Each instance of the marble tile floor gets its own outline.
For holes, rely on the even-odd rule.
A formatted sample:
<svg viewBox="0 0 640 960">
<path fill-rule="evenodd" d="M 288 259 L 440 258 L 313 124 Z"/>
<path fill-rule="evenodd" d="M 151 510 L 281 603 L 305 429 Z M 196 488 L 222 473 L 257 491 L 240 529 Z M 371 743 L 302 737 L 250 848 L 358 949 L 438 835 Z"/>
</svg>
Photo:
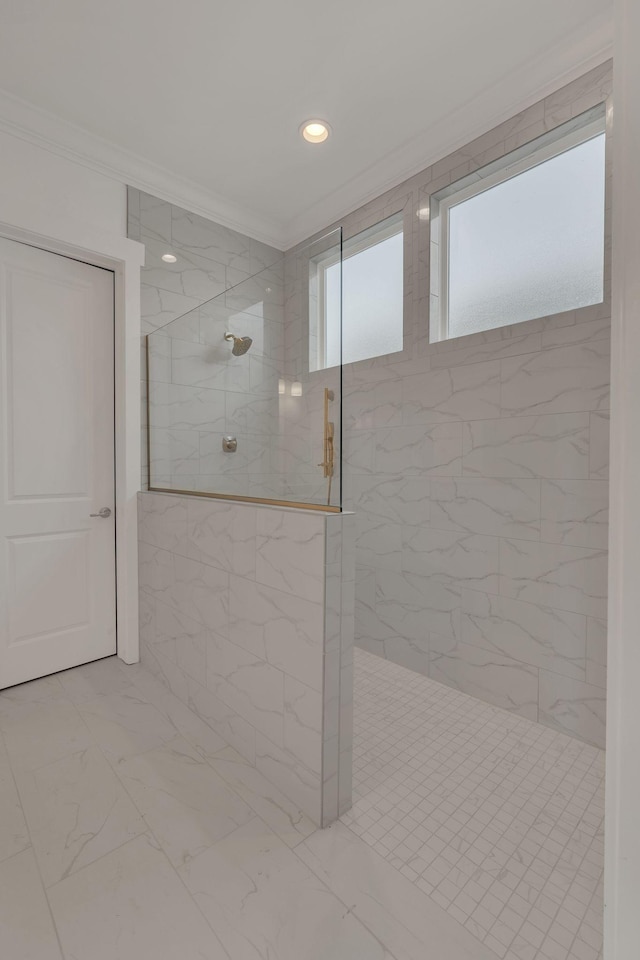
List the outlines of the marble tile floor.
<svg viewBox="0 0 640 960">
<path fill-rule="evenodd" d="M 602 763 L 599 752 L 435 684 L 418 689 L 411 673 L 358 651 L 356 806 L 343 821 L 322 832 L 140 664 L 129 668 L 114 657 L 0 692 L 0 940 L 6 960 L 401 960 L 494 960 L 498 957 L 586 960 L 598 957 L 598 873 L 595 855 L 601 835 L 601 809 L 591 788 Z M 458 869 L 431 885 L 425 870 L 456 854 L 455 835 L 478 833 Z M 525 745 L 545 774 L 537 792 L 518 766 Z M 526 880 L 532 863 L 549 865 L 558 845 L 572 854 L 570 859 L 556 858 L 548 876 Z M 475 869 L 482 911 L 478 920 L 471 877 L 451 899 L 469 859 Z M 423 872 L 416 869 L 426 833 L 439 850 Z M 526 803 L 519 814 L 519 792 L 548 798 L 540 813 Z M 501 864 L 518 824 L 527 834 Z M 570 826 L 566 807 L 578 820 L 568 842 L 556 838 Z M 505 932 L 520 923 L 507 948 Z M 529 927 L 543 934 L 539 950 Z M 493 813 L 484 794 L 488 788 L 496 806 Z M 511 860 L 518 882 L 511 892 Z M 496 918 L 484 932 L 483 922 L 495 912 Z M 550 916 L 560 889 L 565 897 Z M 541 816 L 556 815 L 557 828 Z M 416 829 L 405 831 L 412 815 Z M 494 837 L 486 819 L 495 820 Z"/>
<path fill-rule="evenodd" d="M 603 751 L 455 690 L 361 650 L 356 650 L 354 718 L 354 805 L 341 821 L 404 876 L 500 957 L 509 960 L 595 960 L 602 956 L 604 768 Z"/>
</svg>

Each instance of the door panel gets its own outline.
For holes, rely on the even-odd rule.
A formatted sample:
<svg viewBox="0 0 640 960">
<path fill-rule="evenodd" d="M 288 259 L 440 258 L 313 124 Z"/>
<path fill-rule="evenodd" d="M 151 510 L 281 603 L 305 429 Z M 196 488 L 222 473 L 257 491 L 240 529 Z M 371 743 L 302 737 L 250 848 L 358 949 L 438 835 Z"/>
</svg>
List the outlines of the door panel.
<svg viewBox="0 0 640 960">
<path fill-rule="evenodd" d="M 76 283 L 53 281 L 30 272 L 11 271 L 8 276 L 6 334 L 7 403 L 6 410 L 8 493 L 10 499 L 88 496 L 91 415 L 91 361 L 92 345 L 90 290 Z M 34 448 L 38 451 L 39 464 L 46 464 L 46 470 L 34 470 Z"/>
<path fill-rule="evenodd" d="M 91 560 L 88 530 L 8 540 L 8 584 L 9 636 L 11 644 L 41 636 L 55 634 L 63 630 L 85 629 L 89 626 L 90 610 L 87 603 Z"/>
<path fill-rule="evenodd" d="M 113 276 L 110 272 L 11 241 L 0 241 L 0 688 L 115 653 L 114 399 L 113 394 Z M 109 520 L 89 517 L 106 505 L 113 511 Z"/>
</svg>

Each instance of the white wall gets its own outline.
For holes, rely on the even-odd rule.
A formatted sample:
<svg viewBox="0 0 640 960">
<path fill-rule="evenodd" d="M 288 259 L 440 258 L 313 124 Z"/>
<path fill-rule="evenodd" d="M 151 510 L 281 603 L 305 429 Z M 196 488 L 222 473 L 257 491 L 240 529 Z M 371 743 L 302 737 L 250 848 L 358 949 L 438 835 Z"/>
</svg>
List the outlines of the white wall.
<svg viewBox="0 0 640 960">
<path fill-rule="evenodd" d="M 20 139 L 0 130 L 0 154 L 2 175 L 0 179 L 0 221 L 15 222 L 14 214 L 18 201 L 23 209 L 26 202 L 46 215 L 75 221 L 112 235 L 126 237 L 126 188 L 124 184 L 27 140 Z"/>
<path fill-rule="evenodd" d="M 638 589 L 640 566 L 640 501 L 638 497 L 638 476 L 640 472 L 640 232 L 640 182 L 637 175 L 640 158 L 640 61 L 636 53 L 640 36 L 640 6 L 636 0 L 617 0 L 614 84 L 614 163 L 615 175 L 613 227 L 612 400 L 610 568 L 610 658 L 608 691 L 605 850 L 605 960 L 636 960 L 639 954 L 640 920 L 638 905 L 640 898 L 640 686 L 640 593 Z"/>
</svg>

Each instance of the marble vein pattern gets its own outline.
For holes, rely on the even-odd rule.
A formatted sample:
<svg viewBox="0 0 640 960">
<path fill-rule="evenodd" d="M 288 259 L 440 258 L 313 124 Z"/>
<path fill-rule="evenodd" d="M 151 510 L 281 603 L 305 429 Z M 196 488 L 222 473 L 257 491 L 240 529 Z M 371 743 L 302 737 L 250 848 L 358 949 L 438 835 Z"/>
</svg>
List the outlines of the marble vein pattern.
<svg viewBox="0 0 640 960">
<path fill-rule="evenodd" d="M 449 529 L 474 533 L 534 540 L 540 538 L 540 482 L 536 480 L 508 479 L 476 477 L 447 478 L 432 478 L 430 489 L 431 507 L 429 525 L 441 530 Z"/>
<path fill-rule="evenodd" d="M 229 640 L 320 692 L 322 686 L 322 645 L 320 641 L 322 626 L 317 617 L 317 605 L 313 602 L 265 585 L 232 575 L 230 582 L 229 605 Z"/>
<path fill-rule="evenodd" d="M 91 747 L 18 777 L 20 796 L 28 820 L 31 838 L 45 886 L 51 886 L 131 839 L 145 832 L 146 826 L 139 812 L 98 746 Z"/>
<path fill-rule="evenodd" d="M 504 539 L 501 544 L 501 570 L 500 585 L 503 595 L 548 605 L 557 608 L 602 618 L 606 617 L 607 596 L 607 554 L 605 549 L 596 550 L 580 547 Z"/>
<path fill-rule="evenodd" d="M 0 928 L 2 932 L 3 951 L 14 960 L 62 960 L 63 957 L 45 893 L 32 849 L 26 849 L 0 863 Z"/>
<path fill-rule="evenodd" d="M 143 661 L 180 702 L 198 715 L 205 726 L 271 780 L 317 824 L 329 822 L 350 805 L 351 712 L 354 572 L 353 518 L 146 492 L 140 495 L 140 634 Z M 130 689 L 108 691 L 78 708 L 113 762 L 132 772 L 129 791 L 147 791 L 145 766 L 136 760 L 137 753 L 158 751 L 157 756 L 192 771 L 195 758 L 188 759 L 184 744 L 172 747 L 176 729 L 159 715 L 153 703 L 140 703 Z M 195 856 L 197 836 L 182 854 L 167 851 L 170 858 Z"/>
<path fill-rule="evenodd" d="M 276 957 L 280 960 L 297 960 L 301 957 L 329 957 L 341 960 L 391 960 L 392 956 L 381 941 L 349 910 L 332 890 L 307 867 L 305 863 L 257 818 L 180 870 L 185 884 L 231 956 L 248 960 Z"/>
<path fill-rule="evenodd" d="M 144 835 L 118 848 L 84 870 L 55 885 L 49 893 L 50 903 L 64 953 L 67 958 L 82 956 L 96 960 L 111 960 L 115 955 L 127 960 L 146 955 L 169 960 L 179 955 L 210 960 L 227 960 L 224 949 L 153 838 Z"/>
<path fill-rule="evenodd" d="M 19 805 L 27 827 L 24 846 L 0 860 L 0 916 L 3 950 L 14 960 L 136 960 L 149 956 L 170 960 L 402 960 L 424 960 L 425 951 L 450 960 L 602 959 L 602 752 L 362 651 L 356 651 L 354 808 L 328 829 L 320 830 L 253 765 L 234 750 L 142 664 L 127 666 L 114 657 L 71 670 L 47 680 L 0 692 L 0 774 L 18 783 Z M 125 692 L 160 714 L 175 734 L 165 744 L 118 759 L 92 734 L 81 752 L 69 737 L 69 718 L 100 697 L 113 705 L 113 724 L 122 722 L 114 697 Z M 3 740 L 28 716 L 32 735 L 46 734 L 58 748 L 56 760 L 35 757 L 25 766 Z M 299 681 L 294 681 L 290 701 L 305 726 L 308 720 Z"/>
<path fill-rule="evenodd" d="M 508 655 L 499 654 L 481 647 L 432 635 L 429 650 L 429 675 L 434 679 L 452 685 L 455 680 L 467 693 L 533 720 L 538 716 L 538 672 L 535 668 Z"/>
<path fill-rule="evenodd" d="M 183 738 L 178 736 L 164 746 L 121 761 L 118 765 L 118 775 L 173 865 L 180 866 L 249 819 L 251 812 L 249 807 L 229 790 L 225 783 Z"/>
<path fill-rule="evenodd" d="M 604 708 L 610 308 L 610 167 L 607 172 L 603 303 L 436 343 L 429 342 L 429 312 L 441 293 L 428 214 L 432 194 L 611 96 L 611 63 L 597 68 L 342 219 L 344 236 L 353 236 L 394 212 L 405 211 L 404 351 L 344 367 L 343 505 L 357 514 L 356 640 L 360 647 L 427 676 L 437 669 L 440 681 L 507 707 L 514 692 L 513 709 L 544 723 L 566 723 L 565 732 L 601 744 L 602 730 L 585 709 L 572 714 L 559 704 L 576 696 L 576 682 L 600 688 L 598 712 Z M 289 355 L 300 366 L 306 360 L 305 317 L 298 290 L 284 316 Z M 285 268 L 297 282 L 306 265 L 299 249 L 285 255 Z M 554 674 L 554 707 L 542 689 L 542 671 Z"/>
<path fill-rule="evenodd" d="M 589 471 L 589 413 L 576 413 L 481 420 L 466 424 L 463 440 L 463 474 L 484 476 L 507 477 L 587 478 Z"/>
<path fill-rule="evenodd" d="M 29 846 L 30 842 L 28 831 L 7 753 L 2 740 L 0 740 L 0 862 L 11 857 L 25 849 Z"/>
<path fill-rule="evenodd" d="M 504 412 L 517 416 L 533 413 L 564 413 L 576 411 L 604 410 L 608 408 L 610 368 L 610 353 L 608 340 L 599 340 L 592 342 L 551 348 L 501 362 L 501 407 Z"/>
<path fill-rule="evenodd" d="M 320 602 L 323 595 L 324 542 L 323 527 L 320 521 L 312 515 L 262 510 L 258 512 L 256 535 L 256 581 L 308 600 Z"/>
<path fill-rule="evenodd" d="M 585 679 L 587 648 L 587 618 L 582 615 L 471 590 L 464 590 L 462 597 L 461 635 L 464 642 L 512 657 L 525 663 L 547 668 L 553 672 L 580 679 Z"/>
</svg>

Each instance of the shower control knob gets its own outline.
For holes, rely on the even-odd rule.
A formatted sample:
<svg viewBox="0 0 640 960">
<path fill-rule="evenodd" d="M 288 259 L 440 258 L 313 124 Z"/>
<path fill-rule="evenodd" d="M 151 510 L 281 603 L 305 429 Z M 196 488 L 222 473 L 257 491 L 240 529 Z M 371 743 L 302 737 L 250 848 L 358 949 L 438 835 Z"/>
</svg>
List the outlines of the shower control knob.
<svg viewBox="0 0 640 960">
<path fill-rule="evenodd" d="M 235 453 L 237 449 L 237 438 L 233 436 L 223 436 L 222 441 L 222 448 L 224 452 L 229 453 Z"/>
</svg>

